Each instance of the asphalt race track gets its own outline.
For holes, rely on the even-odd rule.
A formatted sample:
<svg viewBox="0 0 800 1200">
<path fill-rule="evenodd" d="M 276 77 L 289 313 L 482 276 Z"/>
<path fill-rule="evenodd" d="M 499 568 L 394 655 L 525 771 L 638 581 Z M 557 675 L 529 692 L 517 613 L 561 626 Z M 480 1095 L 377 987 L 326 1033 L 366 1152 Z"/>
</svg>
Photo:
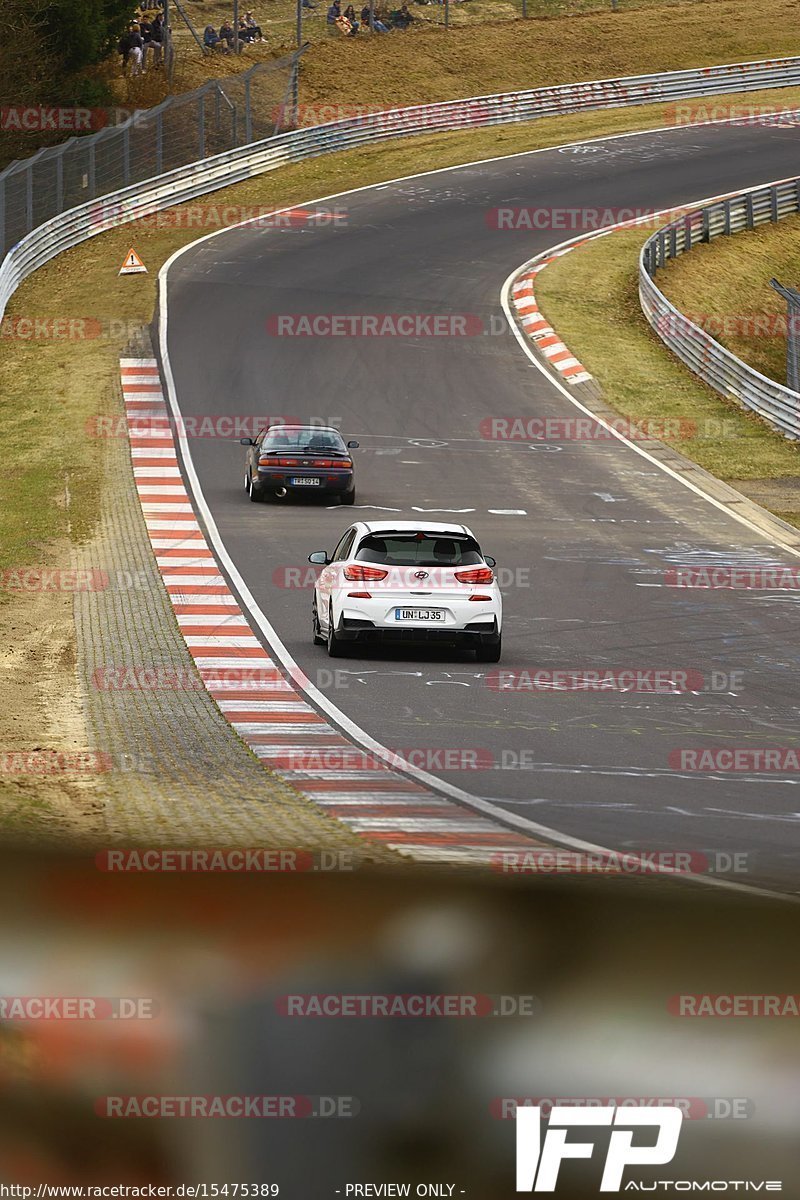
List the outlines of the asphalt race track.
<svg viewBox="0 0 800 1200">
<path fill-rule="evenodd" d="M 359 508 L 327 508 L 324 503 L 250 505 L 242 487 L 244 452 L 236 440 L 193 439 L 190 448 L 204 494 L 229 553 L 298 664 L 348 717 L 387 747 L 480 750 L 494 769 L 449 769 L 426 763 L 438 777 L 556 831 L 615 848 L 702 850 L 750 854 L 743 883 L 795 892 L 799 861 L 797 775 L 682 771 L 669 764 L 678 748 L 792 746 L 797 730 L 798 595 L 787 591 L 679 590 L 664 586 L 663 572 L 675 565 L 791 563 L 789 556 L 618 441 L 502 442 L 481 437 L 481 422 L 490 417 L 580 415 L 527 358 L 508 329 L 500 303 L 501 286 L 516 266 L 579 231 L 509 232 L 490 227 L 486 212 L 498 206 L 665 208 L 797 174 L 800 130 L 718 125 L 647 133 L 494 161 L 378 186 L 335 199 L 349 214 L 345 227 L 231 230 L 187 249 L 168 271 L 168 351 L 183 415 L 274 414 L 329 420 L 362 443 L 356 454 Z M 372 649 L 335 662 L 310 642 L 310 589 L 287 588 L 285 568 L 306 568 L 308 552 L 332 548 L 351 519 L 413 516 L 420 510 L 434 520 L 464 521 L 503 571 L 505 614 L 503 670 L 657 668 L 742 674 L 733 686 L 715 677 L 721 690 L 670 694 L 498 691 L 486 685 L 491 671 L 466 653 Z M 426 313 L 478 315 L 487 333 L 464 337 L 276 337 L 266 331 L 269 316 L 306 313 Z"/>
</svg>

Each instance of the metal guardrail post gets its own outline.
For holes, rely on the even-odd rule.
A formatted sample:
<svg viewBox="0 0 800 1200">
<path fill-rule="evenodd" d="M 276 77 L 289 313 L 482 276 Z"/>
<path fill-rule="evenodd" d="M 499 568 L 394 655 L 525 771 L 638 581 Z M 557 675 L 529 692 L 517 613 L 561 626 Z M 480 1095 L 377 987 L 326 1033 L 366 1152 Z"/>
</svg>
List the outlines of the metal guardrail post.
<svg viewBox="0 0 800 1200">
<path fill-rule="evenodd" d="M 724 201 L 724 231 L 725 235 L 730 235 L 731 231 L 731 202 L 729 198 Z"/>
<path fill-rule="evenodd" d="M 777 188 L 773 186 L 770 189 L 769 195 L 770 199 L 771 220 L 774 224 L 779 220 L 778 201 L 778 195 Z"/>
<path fill-rule="evenodd" d="M 755 228 L 753 198 L 752 193 L 748 193 L 745 197 L 745 208 L 746 226 L 749 231 Z"/>
</svg>

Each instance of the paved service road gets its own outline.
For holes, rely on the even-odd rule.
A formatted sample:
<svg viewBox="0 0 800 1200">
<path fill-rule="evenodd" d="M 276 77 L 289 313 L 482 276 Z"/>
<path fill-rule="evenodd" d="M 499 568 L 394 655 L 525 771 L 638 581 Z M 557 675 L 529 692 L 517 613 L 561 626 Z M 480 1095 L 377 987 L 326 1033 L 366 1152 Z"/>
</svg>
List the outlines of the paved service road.
<svg viewBox="0 0 800 1200">
<path fill-rule="evenodd" d="M 687 563 L 768 564 L 792 559 L 625 446 L 613 441 L 568 441 L 542 446 L 485 440 L 479 429 L 487 416 L 579 416 L 527 358 L 505 326 L 500 288 L 514 268 L 572 231 L 510 232 L 490 228 L 486 212 L 497 206 L 662 208 L 796 174 L 799 130 L 710 126 L 655 132 L 490 162 L 384 185 L 337 198 L 350 214 L 346 228 L 232 230 L 189 249 L 169 269 L 168 349 L 183 414 L 279 414 L 332 420 L 363 445 L 357 456 L 359 509 L 329 508 L 317 503 L 251 505 L 242 490 L 243 450 L 235 441 L 195 438 L 190 448 L 207 501 L 226 545 L 249 587 L 302 668 L 354 722 L 391 748 L 480 749 L 496 768 L 451 770 L 447 761 L 426 760 L 435 775 L 558 831 L 614 848 L 749 851 L 749 871 L 740 881 L 795 890 L 799 858 L 797 775 L 677 771 L 670 753 L 682 747 L 757 747 L 795 745 L 797 733 L 798 596 L 794 593 L 679 590 L 663 586 L 663 571 Z M 351 518 L 394 512 L 466 521 L 503 570 L 506 613 L 502 669 L 689 668 L 710 681 L 713 673 L 742 672 L 736 685 L 698 694 L 498 692 L 487 686 L 488 669 L 464 654 L 377 649 L 335 662 L 310 643 L 310 591 L 286 588 L 284 568 L 305 568 L 309 551 L 332 548 Z M 267 320 L 279 313 L 407 313 L 478 314 L 487 333 L 464 337 L 278 337 L 267 334 Z"/>
</svg>

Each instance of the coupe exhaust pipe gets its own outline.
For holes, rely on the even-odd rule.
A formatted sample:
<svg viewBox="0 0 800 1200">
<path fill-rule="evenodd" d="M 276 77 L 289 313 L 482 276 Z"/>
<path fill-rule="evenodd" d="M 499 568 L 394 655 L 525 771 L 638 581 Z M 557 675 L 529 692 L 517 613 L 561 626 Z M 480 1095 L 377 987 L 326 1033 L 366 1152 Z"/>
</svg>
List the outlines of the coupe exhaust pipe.
<svg viewBox="0 0 800 1200">
<path fill-rule="evenodd" d="M 284 487 L 279 487 L 276 492 L 276 496 L 279 498 L 283 498 L 287 493 L 287 489 Z"/>
</svg>

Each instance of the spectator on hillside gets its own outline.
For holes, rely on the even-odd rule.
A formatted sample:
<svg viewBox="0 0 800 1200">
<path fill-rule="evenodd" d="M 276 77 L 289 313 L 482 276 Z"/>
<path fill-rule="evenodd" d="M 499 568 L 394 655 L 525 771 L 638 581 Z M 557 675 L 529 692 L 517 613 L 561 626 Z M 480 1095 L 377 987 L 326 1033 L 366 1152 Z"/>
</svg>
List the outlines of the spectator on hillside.
<svg viewBox="0 0 800 1200">
<path fill-rule="evenodd" d="M 382 19 L 378 9 L 374 7 L 372 15 L 372 22 L 371 27 L 374 31 L 381 32 L 389 32 L 389 29 Z M 370 27 L 370 8 L 368 4 L 365 4 L 361 11 L 361 22 L 363 26 Z"/>
<path fill-rule="evenodd" d="M 345 18 L 350 24 L 349 36 L 354 36 L 358 33 L 359 27 L 359 22 L 352 4 L 349 4 L 345 10 L 344 15 Z"/>
<path fill-rule="evenodd" d="M 243 24 L 248 31 L 250 36 L 250 40 L 257 39 L 259 42 L 264 40 L 261 27 L 257 23 L 253 15 L 252 11 L 247 11 L 243 20 Z"/>
<path fill-rule="evenodd" d="M 333 2 L 328 9 L 327 14 L 327 23 L 334 26 L 341 17 L 341 10 L 339 0 L 333 0 Z"/>
<path fill-rule="evenodd" d="M 219 39 L 225 42 L 229 49 L 233 49 L 234 39 L 234 31 L 228 20 L 226 19 L 219 28 Z"/>
<path fill-rule="evenodd" d="M 162 61 L 164 38 L 164 33 L 163 20 L 159 12 L 153 20 L 151 28 L 151 40 L 150 45 L 153 57 L 153 63 L 154 67 L 159 67 Z"/>
<path fill-rule="evenodd" d="M 128 38 L 129 46 L 128 61 L 131 67 L 131 76 L 137 76 L 141 73 L 142 67 L 143 50 L 144 44 L 140 32 L 138 24 L 134 23 L 130 27 Z"/>
<path fill-rule="evenodd" d="M 224 51 L 226 49 L 220 37 L 212 25 L 206 25 L 203 38 L 204 46 L 211 49 L 220 49 Z"/>
<path fill-rule="evenodd" d="M 415 19 L 408 9 L 407 3 L 403 3 L 400 8 L 394 15 L 394 22 L 397 27 L 401 29 L 406 29 Z"/>
<path fill-rule="evenodd" d="M 123 72 L 127 66 L 130 52 L 130 32 L 128 31 L 121 36 L 118 43 L 118 53 L 121 55 Z"/>
</svg>

